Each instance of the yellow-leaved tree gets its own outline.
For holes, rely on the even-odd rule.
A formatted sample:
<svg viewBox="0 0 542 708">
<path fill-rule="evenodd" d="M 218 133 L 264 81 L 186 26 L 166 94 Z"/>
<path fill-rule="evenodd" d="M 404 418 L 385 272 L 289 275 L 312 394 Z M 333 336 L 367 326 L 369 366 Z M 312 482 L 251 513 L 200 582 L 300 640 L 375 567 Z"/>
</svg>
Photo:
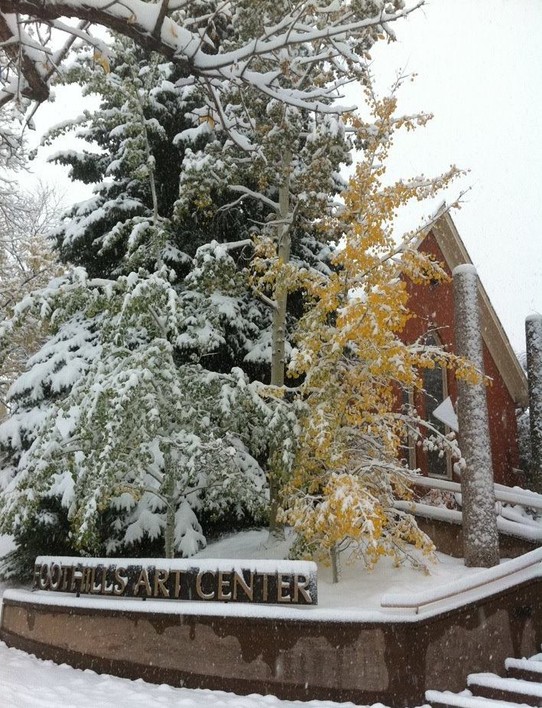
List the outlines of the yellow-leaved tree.
<svg viewBox="0 0 542 708">
<path fill-rule="evenodd" d="M 297 555 L 331 558 L 335 581 L 338 576 L 338 552 L 348 547 L 370 567 L 383 555 L 392 556 L 398 563 L 407 558 L 419 563 L 411 552 L 412 545 L 431 555 L 433 543 L 418 527 L 413 516 L 394 507 L 395 499 L 410 497 L 406 463 L 401 460 L 401 447 L 409 435 L 418 434 L 420 422 L 414 411 L 402 405 L 404 393 L 423 389 L 422 370 L 437 365 L 454 369 L 456 376 L 474 380 L 479 376 L 468 363 L 436 347 L 404 343 L 400 335 L 409 317 L 406 278 L 418 284 L 448 278 L 441 266 L 413 247 L 420 231 L 409 232 L 398 242 L 393 233 L 393 221 L 399 209 L 411 200 L 422 201 L 433 197 L 460 174 L 455 166 L 436 178 L 423 177 L 385 184 L 386 161 L 396 130 L 410 130 L 426 123 L 430 116 L 397 117 L 395 92 L 385 99 L 378 99 L 369 85 L 364 91 L 372 114 L 369 123 L 355 117 L 350 120 L 363 155 L 343 195 L 344 207 L 339 214 L 322 222 L 321 227 L 335 234 L 339 246 L 333 257 L 334 272 L 327 277 L 304 278 L 310 302 L 299 324 L 288 376 L 302 377 L 301 392 L 304 404 L 298 452 L 293 473 L 283 493 L 283 518 L 298 534 Z M 455 441 L 441 438 L 437 444 L 448 446 L 457 455 Z"/>
</svg>

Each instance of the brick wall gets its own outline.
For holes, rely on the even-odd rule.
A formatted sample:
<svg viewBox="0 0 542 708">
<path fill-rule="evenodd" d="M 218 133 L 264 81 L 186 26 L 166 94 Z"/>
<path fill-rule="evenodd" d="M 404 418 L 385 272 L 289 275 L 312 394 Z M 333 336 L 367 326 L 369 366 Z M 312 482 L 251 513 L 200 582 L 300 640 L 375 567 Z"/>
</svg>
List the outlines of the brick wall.
<svg viewBox="0 0 542 708">
<path fill-rule="evenodd" d="M 516 405 L 509 392 L 486 345 L 484 343 L 484 359 L 485 373 L 493 380 L 487 391 L 494 474 L 496 482 L 511 485 L 523 482 L 521 474 L 515 471 L 519 466 L 519 454 L 517 440 Z M 407 283 L 410 298 L 409 305 L 415 316 L 409 320 L 403 334 L 405 341 L 412 342 L 436 327 L 441 343 L 450 351 L 454 351 L 454 316 L 453 285 L 452 281 L 421 286 Z M 451 274 L 445 263 L 442 253 L 432 233 L 423 240 L 421 249 L 443 264 L 447 272 Z M 447 372 L 448 392 L 455 406 L 457 398 L 457 386 L 453 373 Z M 422 450 L 416 449 L 416 463 L 424 473 L 428 473 L 427 457 Z M 423 403 L 419 400 L 415 403 L 422 414 Z"/>
</svg>

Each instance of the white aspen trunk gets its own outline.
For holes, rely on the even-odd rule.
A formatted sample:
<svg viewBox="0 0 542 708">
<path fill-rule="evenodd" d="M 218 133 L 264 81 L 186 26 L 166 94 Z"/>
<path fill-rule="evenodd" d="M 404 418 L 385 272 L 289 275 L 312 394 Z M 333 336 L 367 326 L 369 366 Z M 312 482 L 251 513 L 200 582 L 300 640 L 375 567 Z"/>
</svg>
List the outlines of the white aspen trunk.
<svg viewBox="0 0 542 708">
<path fill-rule="evenodd" d="M 155 176 L 155 164 L 154 157 L 151 152 L 150 143 L 146 126 L 143 104 L 136 88 L 135 95 L 139 110 L 145 145 L 145 151 L 146 165 L 149 172 L 149 183 L 153 208 L 153 223 L 157 225 L 159 216 Z"/>
<path fill-rule="evenodd" d="M 274 294 L 275 308 L 273 312 L 272 331 L 272 352 L 271 385 L 280 387 L 284 385 L 285 375 L 285 352 L 286 330 L 286 318 L 288 293 L 286 285 L 281 279 L 280 271 Z M 288 219 L 290 212 L 290 176 L 291 152 L 287 150 L 284 157 L 284 177 L 279 189 L 279 221 L 277 237 L 277 254 L 279 266 L 288 264 L 290 260 L 291 243 L 290 226 Z"/>
<path fill-rule="evenodd" d="M 291 151 L 287 149 L 284 156 L 283 167 L 283 181 L 279 188 L 279 223 L 277 231 L 277 254 L 279 265 L 279 273 L 274 295 L 275 307 L 273 311 L 272 330 L 272 341 L 271 386 L 284 387 L 285 375 L 286 320 L 288 297 L 288 288 L 281 276 L 280 267 L 288 264 L 290 260 L 291 242 L 289 217 L 290 213 L 290 177 Z M 282 529 L 277 520 L 280 504 L 281 476 L 280 454 L 274 454 L 269 471 L 270 504 L 269 521 L 270 532 L 275 535 L 282 535 Z"/>
<path fill-rule="evenodd" d="M 525 326 L 526 334 L 527 362 L 529 394 L 529 407 L 531 454 L 531 463 L 529 473 L 529 485 L 534 491 L 542 493 L 542 315 L 536 314 L 526 318 Z"/>
<path fill-rule="evenodd" d="M 458 380 L 458 414 L 460 446 L 466 465 L 461 476 L 461 485 L 463 505 L 463 544 L 465 565 L 473 567 L 491 567 L 499 563 L 499 543 L 495 507 L 495 499 L 488 412 L 485 386 L 483 382 L 473 385 Z M 478 298 L 478 275 L 473 265 L 461 265 L 453 270 L 455 305 L 456 353 L 472 362 L 480 372 L 484 373 L 483 358 L 483 347 Z"/>
</svg>

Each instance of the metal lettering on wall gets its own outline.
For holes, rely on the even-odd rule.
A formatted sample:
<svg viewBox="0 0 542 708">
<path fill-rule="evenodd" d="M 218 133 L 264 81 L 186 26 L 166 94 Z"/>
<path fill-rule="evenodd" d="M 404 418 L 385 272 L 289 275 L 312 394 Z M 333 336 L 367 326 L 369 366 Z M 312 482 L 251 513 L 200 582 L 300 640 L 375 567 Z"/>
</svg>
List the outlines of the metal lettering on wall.
<svg viewBox="0 0 542 708">
<path fill-rule="evenodd" d="M 200 568 L 194 565 L 179 567 L 179 562 L 169 565 L 167 561 L 160 565 L 142 565 L 120 562 L 86 563 L 84 559 L 64 558 L 48 558 L 37 558 L 34 569 L 34 589 L 60 592 L 102 596 L 204 601 L 317 605 L 317 581 L 315 564 L 307 562 L 289 562 L 285 572 L 242 568 Z"/>
</svg>

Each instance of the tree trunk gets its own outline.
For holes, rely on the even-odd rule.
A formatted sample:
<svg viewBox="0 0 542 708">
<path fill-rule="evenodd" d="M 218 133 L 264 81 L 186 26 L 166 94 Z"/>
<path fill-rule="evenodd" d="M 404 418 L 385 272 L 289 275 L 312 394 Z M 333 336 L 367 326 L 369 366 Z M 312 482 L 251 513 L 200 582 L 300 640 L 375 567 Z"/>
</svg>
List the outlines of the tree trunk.
<svg viewBox="0 0 542 708">
<path fill-rule="evenodd" d="M 332 581 L 334 584 L 339 582 L 340 576 L 340 562 L 339 551 L 336 544 L 331 547 L 330 552 L 332 571 Z"/>
<path fill-rule="evenodd" d="M 288 289 L 287 284 L 282 276 L 280 267 L 288 264 L 290 260 L 291 240 L 289 217 L 290 213 L 290 179 L 291 151 L 287 149 L 284 156 L 283 167 L 283 181 L 279 188 L 279 223 L 277 229 L 277 254 L 279 265 L 278 277 L 274 294 L 275 308 L 273 312 L 272 331 L 272 341 L 271 386 L 284 387 L 285 375 L 286 320 L 288 297 Z M 277 452 L 271 456 L 269 471 L 270 505 L 269 522 L 270 532 L 274 535 L 282 535 L 282 528 L 277 519 L 280 503 L 280 494 L 282 483 L 281 455 Z"/>
<path fill-rule="evenodd" d="M 483 382 L 474 385 L 458 380 L 458 406 L 459 440 L 466 467 L 462 472 L 461 483 L 463 510 L 463 541 L 465 566 L 490 567 L 499 564 L 499 552 L 489 426 L 485 386 Z M 457 354 L 469 360 L 483 373 L 483 348 L 478 298 L 478 275 L 473 265 L 462 265 L 454 269 L 455 321 Z"/>
<path fill-rule="evenodd" d="M 284 386 L 285 374 L 286 314 L 287 310 L 288 289 L 280 272 L 280 267 L 288 264 L 290 260 L 291 241 L 290 226 L 288 219 L 290 212 L 290 177 L 291 153 L 287 150 L 284 157 L 284 174 L 283 181 L 279 189 L 279 223 L 277 229 L 277 254 L 279 265 L 279 274 L 275 289 L 274 299 L 276 307 L 273 312 L 272 333 L 272 352 L 271 385 L 279 387 Z"/>
<path fill-rule="evenodd" d="M 174 492 L 175 482 L 172 472 L 166 472 L 167 476 L 166 484 L 164 490 L 164 495 L 166 502 L 166 520 L 164 534 L 164 550 L 166 558 L 174 558 L 175 552 L 175 507 Z"/>
</svg>

